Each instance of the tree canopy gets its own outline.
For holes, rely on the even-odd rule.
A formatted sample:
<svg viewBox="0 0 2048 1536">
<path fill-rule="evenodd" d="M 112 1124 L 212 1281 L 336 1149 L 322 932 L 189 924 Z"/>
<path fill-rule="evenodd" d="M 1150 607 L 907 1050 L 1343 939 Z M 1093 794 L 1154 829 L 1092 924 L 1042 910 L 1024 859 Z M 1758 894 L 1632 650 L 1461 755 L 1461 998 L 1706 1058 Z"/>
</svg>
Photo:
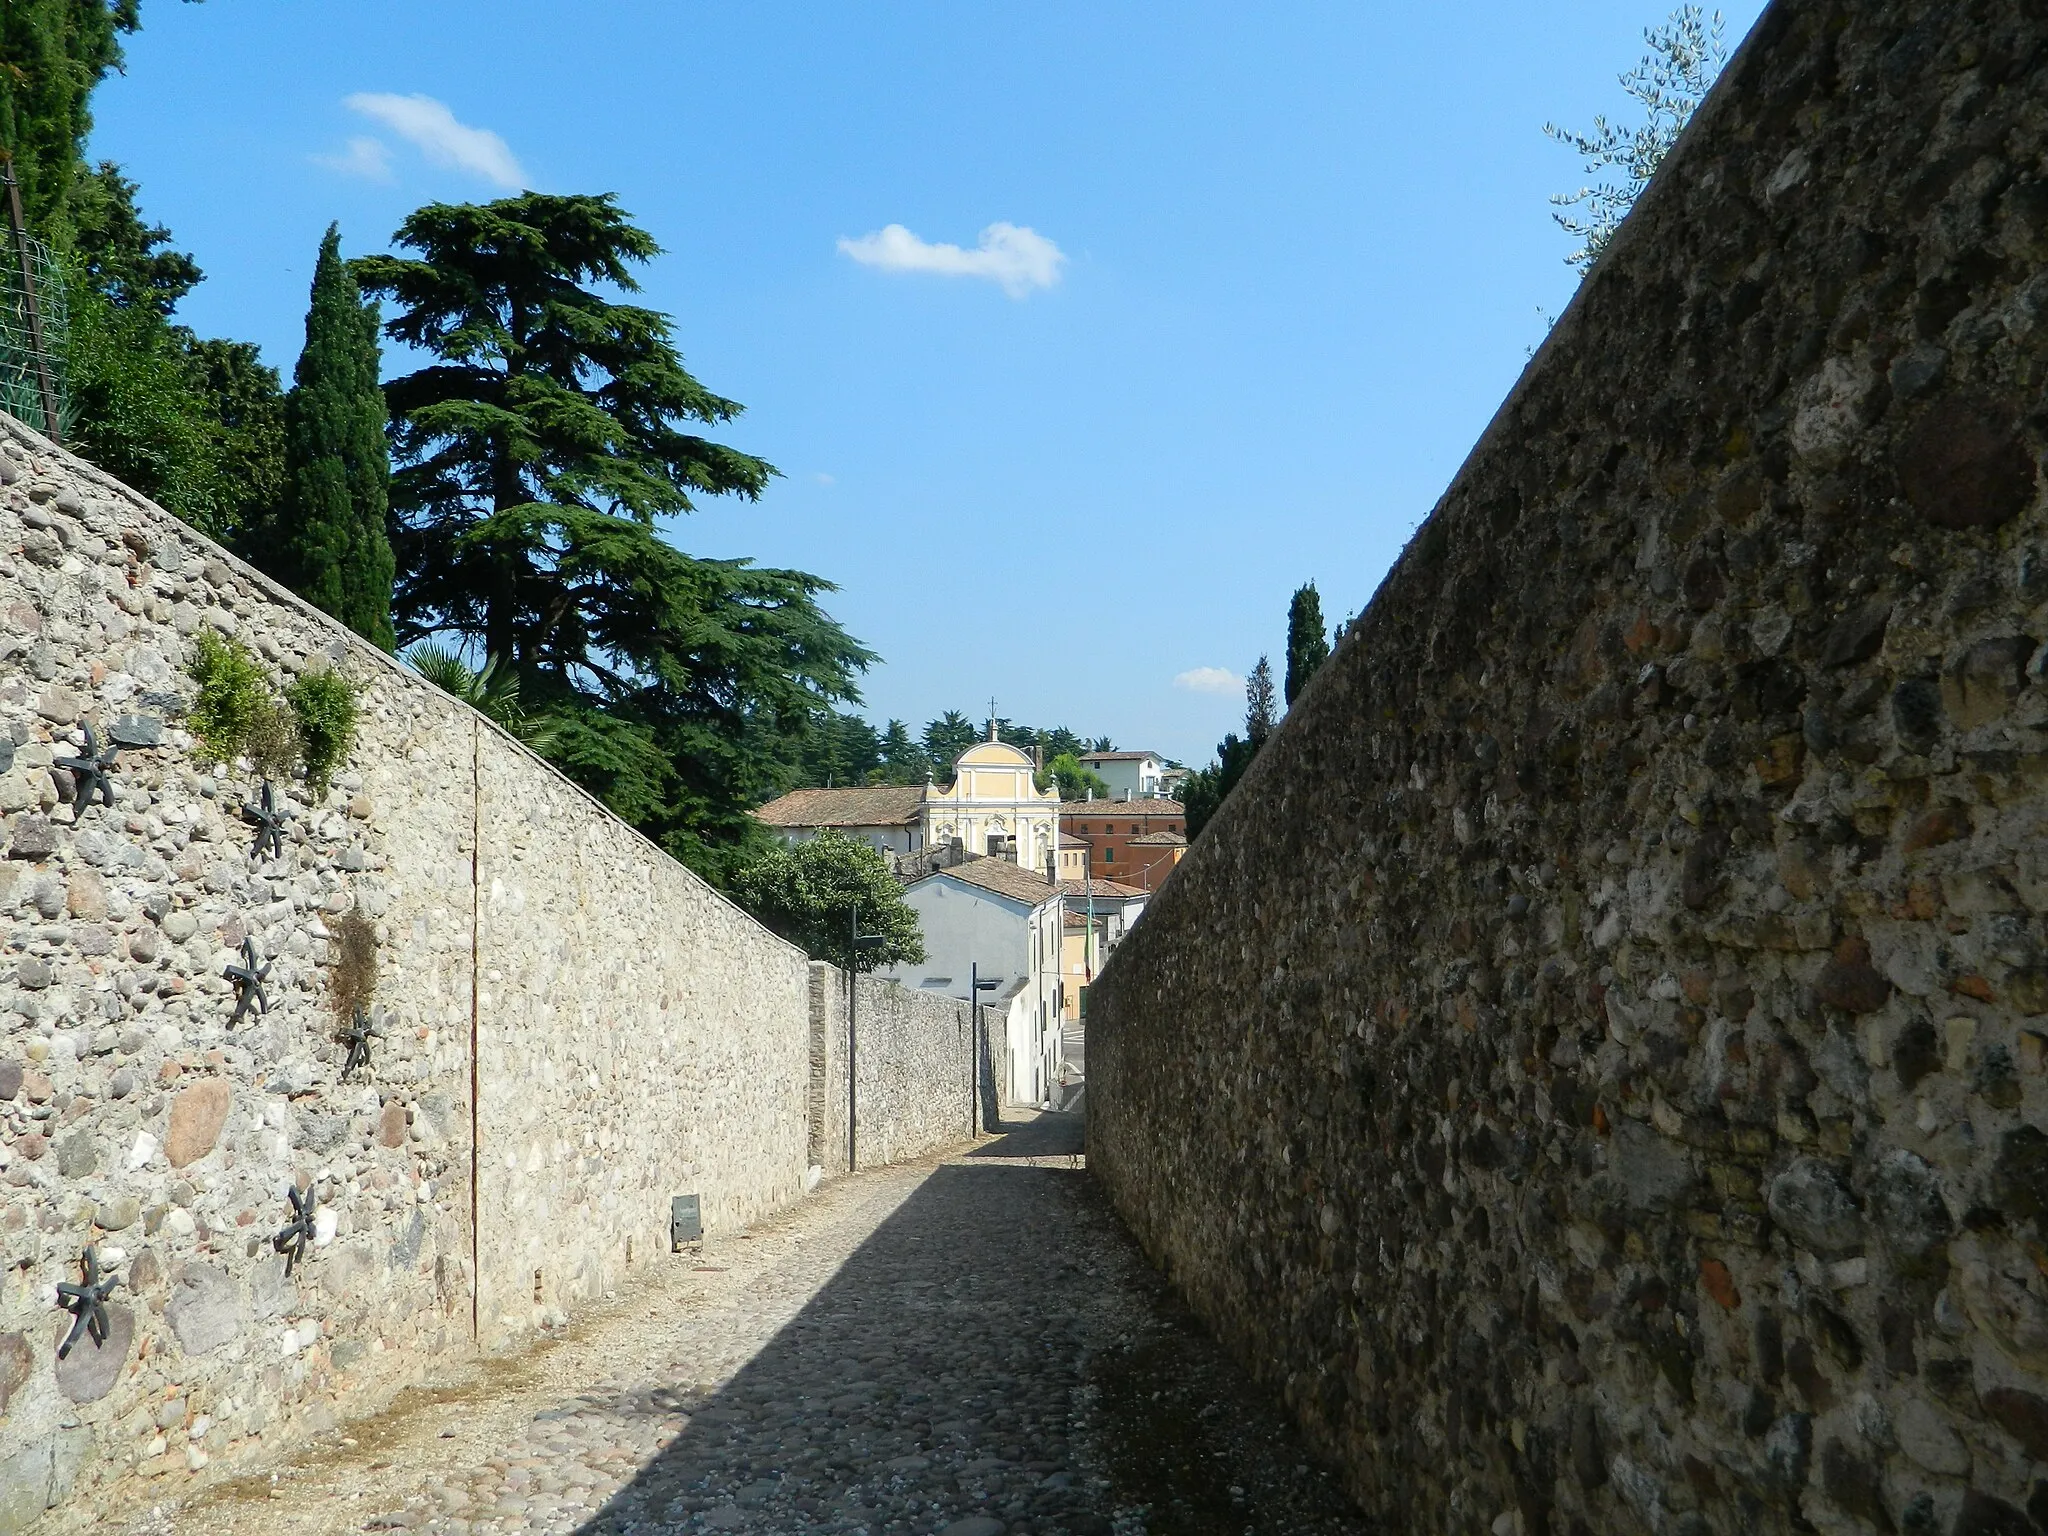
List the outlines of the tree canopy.
<svg viewBox="0 0 2048 1536">
<path fill-rule="evenodd" d="M 1332 648 L 1325 636 L 1319 597 L 1314 583 L 1310 582 L 1297 589 L 1292 598 L 1289 611 L 1284 698 L 1290 708 L 1311 677 L 1329 657 Z"/>
<path fill-rule="evenodd" d="M 139 26 L 138 0 L 11 0 L 0 9 L 0 143 L 11 153 L 27 224 L 54 244 L 69 235 L 73 199 L 84 171 L 83 148 L 92 127 L 90 97 L 100 81 L 123 64 L 121 37 Z"/>
<path fill-rule="evenodd" d="M 916 964 L 927 958 L 920 925 L 882 855 L 866 843 L 830 829 L 792 847 L 770 846 L 740 869 L 733 885 L 739 900 L 770 929 L 802 947 L 811 957 L 862 973 L 900 963 Z M 854 951 L 852 929 L 857 919 L 861 934 L 881 937 L 881 945 Z"/>
<path fill-rule="evenodd" d="M 610 196 L 524 193 L 483 205 L 431 205 L 409 216 L 393 239 L 416 256 L 367 256 L 353 264 L 364 291 L 392 301 L 386 335 L 432 360 L 389 384 L 396 631 L 402 643 L 447 635 L 516 676 L 525 709 L 550 717 L 554 759 L 622 815 L 712 879 L 728 880 L 757 830 L 747 810 L 771 793 L 794 748 L 838 702 L 858 700 L 857 677 L 875 657 L 831 620 L 817 601 L 832 584 L 808 573 L 691 557 L 658 536 L 656 519 L 688 511 L 703 494 L 756 498 L 775 471 L 765 461 L 698 435 L 695 425 L 729 423 L 742 407 L 709 391 L 684 369 L 666 316 L 597 291 L 636 292 L 635 270 L 660 252 Z"/>
<path fill-rule="evenodd" d="M 1042 790 L 1056 786 L 1062 800 L 1077 801 L 1089 798 L 1107 799 L 1110 793 L 1108 784 L 1101 776 L 1084 766 L 1073 752 L 1062 752 L 1048 759 L 1037 786 Z"/>
<path fill-rule="evenodd" d="M 51 344 L 66 405 L 59 412 L 70 446 L 217 539 L 238 543 L 269 507 L 282 475 L 282 391 L 276 373 L 261 363 L 253 344 L 201 339 L 173 319 L 177 304 L 203 277 L 192 257 L 171 247 L 170 231 L 142 216 L 136 185 L 112 162 L 88 163 L 83 152 L 92 124 L 91 95 L 99 83 L 123 64 L 122 38 L 139 27 L 138 0 L 11 0 L 0 8 L 0 145 L 12 158 L 30 234 L 55 252 L 70 324 Z"/>
<path fill-rule="evenodd" d="M 304 597 L 386 651 L 395 649 L 390 600 L 395 563 L 386 532 L 389 464 L 385 439 L 386 413 L 381 388 L 377 311 L 363 302 L 356 282 L 340 255 L 338 227 L 330 225 L 319 249 L 306 324 L 306 339 L 286 406 L 286 482 L 266 550 L 266 564 Z"/>
<path fill-rule="evenodd" d="M 1582 244 L 1565 259 L 1584 274 L 1593 266 L 1706 95 L 1728 59 L 1722 12 L 1707 17 L 1700 5 L 1687 3 L 1672 11 L 1664 25 L 1643 31 L 1648 51 L 1634 68 L 1618 77 L 1624 91 L 1644 108 L 1644 121 L 1632 128 L 1610 123 L 1604 115 L 1595 115 L 1591 132 L 1574 132 L 1546 123 L 1543 133 L 1581 156 L 1587 175 L 1621 175 L 1551 197 L 1556 223 Z M 1563 210 L 1583 209 L 1583 215 Z"/>
</svg>

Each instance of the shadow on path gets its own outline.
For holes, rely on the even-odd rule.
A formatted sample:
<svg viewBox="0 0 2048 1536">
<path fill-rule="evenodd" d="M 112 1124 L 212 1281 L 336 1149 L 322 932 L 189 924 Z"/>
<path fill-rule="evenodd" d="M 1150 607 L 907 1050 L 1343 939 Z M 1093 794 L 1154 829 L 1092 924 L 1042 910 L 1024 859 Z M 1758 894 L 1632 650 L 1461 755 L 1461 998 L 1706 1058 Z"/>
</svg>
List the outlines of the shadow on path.
<svg viewBox="0 0 2048 1536">
<path fill-rule="evenodd" d="M 686 1385 L 643 1383 L 606 1408 L 645 1403 L 648 1414 L 688 1412 L 687 1425 L 579 1530 L 587 1536 L 678 1531 L 902 1533 L 906 1536 L 1071 1536 L 1363 1532 L 1332 1480 L 1310 1466 L 1290 1427 L 1172 1301 L 1079 1170 L 1018 1159 L 1079 1160 L 1080 1117 L 1044 1114 L 933 1173 L 781 1332 L 721 1390 L 694 1404 Z"/>
</svg>

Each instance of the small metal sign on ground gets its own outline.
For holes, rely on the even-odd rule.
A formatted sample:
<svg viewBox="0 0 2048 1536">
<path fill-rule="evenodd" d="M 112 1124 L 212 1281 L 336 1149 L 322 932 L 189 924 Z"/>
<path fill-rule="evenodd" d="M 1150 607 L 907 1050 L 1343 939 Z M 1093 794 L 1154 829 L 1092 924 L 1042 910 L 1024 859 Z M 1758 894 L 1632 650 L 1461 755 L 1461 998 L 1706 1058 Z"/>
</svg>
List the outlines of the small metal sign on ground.
<svg viewBox="0 0 2048 1536">
<path fill-rule="evenodd" d="M 702 1237 L 700 1196 L 694 1194 L 672 1196 L 671 1233 L 673 1251 L 680 1251 L 688 1244 L 700 1241 Z"/>
</svg>

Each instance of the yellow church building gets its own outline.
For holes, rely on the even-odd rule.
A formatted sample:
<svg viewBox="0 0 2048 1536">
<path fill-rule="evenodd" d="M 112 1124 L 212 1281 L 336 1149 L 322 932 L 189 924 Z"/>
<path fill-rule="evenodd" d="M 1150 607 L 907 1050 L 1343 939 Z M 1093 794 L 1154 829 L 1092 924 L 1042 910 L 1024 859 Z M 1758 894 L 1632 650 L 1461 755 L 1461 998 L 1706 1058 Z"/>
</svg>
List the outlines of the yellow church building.
<svg viewBox="0 0 2048 1536">
<path fill-rule="evenodd" d="M 923 861 L 937 862 L 948 850 L 963 856 L 1000 857 L 1056 881 L 1060 876 L 1057 860 L 1061 801 L 1056 787 L 1041 792 L 1035 785 L 1036 765 L 1029 754 L 999 739 L 992 727 L 989 738 L 968 748 L 954 762 L 951 784 L 795 790 L 761 806 L 754 815 L 787 843 L 806 841 L 828 827 L 870 843 L 902 867 Z"/>
</svg>

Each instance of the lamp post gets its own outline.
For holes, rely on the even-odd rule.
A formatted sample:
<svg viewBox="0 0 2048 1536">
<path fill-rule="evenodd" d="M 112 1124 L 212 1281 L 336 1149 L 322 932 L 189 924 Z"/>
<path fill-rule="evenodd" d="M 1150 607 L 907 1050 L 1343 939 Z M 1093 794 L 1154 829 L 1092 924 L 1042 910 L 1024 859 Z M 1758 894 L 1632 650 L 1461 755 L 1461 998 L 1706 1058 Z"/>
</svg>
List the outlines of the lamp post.
<svg viewBox="0 0 2048 1536">
<path fill-rule="evenodd" d="M 849 912 L 848 1019 L 847 1065 L 848 1087 L 848 1123 L 847 1127 L 848 1173 L 857 1170 L 857 1048 L 856 1017 L 859 959 L 863 952 L 879 949 L 887 941 L 882 935 L 863 935 L 859 930 L 857 903 Z"/>
<path fill-rule="evenodd" d="M 1000 978 L 981 979 L 978 974 L 978 962 L 970 961 L 970 1004 L 971 1016 L 970 1043 L 971 1101 L 974 1124 L 972 1128 L 976 1133 L 986 1128 L 982 1112 L 981 1093 L 983 1053 L 982 1016 L 979 998 L 982 991 L 992 991 L 1000 985 Z"/>
</svg>

